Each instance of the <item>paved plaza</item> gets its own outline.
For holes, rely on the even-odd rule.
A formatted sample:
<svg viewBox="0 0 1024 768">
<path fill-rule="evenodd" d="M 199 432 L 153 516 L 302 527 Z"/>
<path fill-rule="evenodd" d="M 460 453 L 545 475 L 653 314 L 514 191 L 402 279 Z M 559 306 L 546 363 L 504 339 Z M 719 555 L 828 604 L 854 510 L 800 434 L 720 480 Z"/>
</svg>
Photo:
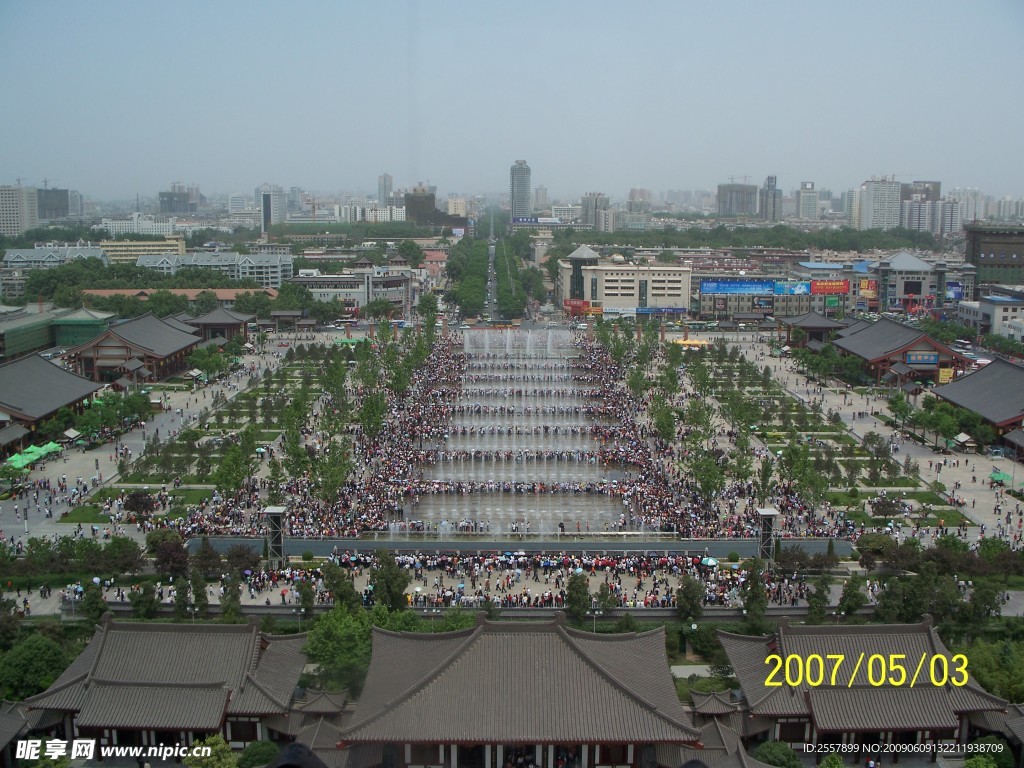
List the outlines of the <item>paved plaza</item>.
<svg viewBox="0 0 1024 768">
<path fill-rule="evenodd" d="M 997 524 L 995 508 L 1000 502 L 1000 489 L 990 487 L 986 479 L 994 468 L 1024 479 L 1024 466 L 1018 474 L 1011 459 L 959 454 L 944 456 L 933 452 L 930 448 L 907 441 L 900 443 L 897 459 L 909 454 L 919 463 L 923 480 L 940 479 L 949 489 L 958 484 L 956 495 L 965 500 L 964 513 L 976 523 L 969 530 L 969 540 L 976 541 L 985 525 L 986 535 L 991 535 Z M 264 353 L 247 355 L 243 358 L 245 370 L 197 392 L 168 392 L 168 411 L 152 416 L 144 426 L 122 436 L 122 444 L 137 457 L 144 448 L 144 440 L 158 430 L 162 439 L 193 423 L 218 392 L 231 399 L 248 384 L 251 366 L 258 372 L 279 366 L 287 348 L 276 346 L 284 340 L 290 344 L 329 341 L 334 334 L 281 334 L 273 336 Z M 872 430 L 889 440 L 894 431 L 870 413 L 877 411 L 885 413 L 884 395 L 865 396 L 848 393 L 832 387 L 821 390 L 794 371 L 792 360 L 769 357 L 769 346 L 750 337 L 728 338 L 761 367 L 768 365 L 790 393 L 805 402 L 821 399 L 824 411 L 837 410 L 853 435 L 860 438 Z M 118 483 L 113 452 L 102 447 L 95 450 L 71 449 L 61 457 L 34 469 L 29 479 L 96 479 L 100 487 Z M 46 518 L 33 507 L 28 510 L 27 519 L 16 519 L 16 515 L 24 512 L 24 499 L 17 511 L 14 500 L 0 502 L 0 528 L 6 538 L 25 539 L 31 536 L 73 535 L 76 526 L 60 523 L 58 518 Z M 58 609 L 58 591 L 41 602 L 34 590 L 30 598 L 34 614 L 56 613 Z M 1012 593 L 1004 613 L 1024 616 L 1024 593 Z M 442 543 L 432 540 L 419 543 L 411 540 L 408 548 L 444 549 Z M 123 533 L 142 543 L 145 536 L 133 525 L 127 525 Z M 562 543 L 562 549 L 596 548 L 587 542 Z M 243 603 L 265 603 L 266 595 L 250 596 L 243 592 Z M 1004 509 L 1016 510 L 1017 502 L 1011 498 L 1003 501 Z M 591 585 L 596 592 L 601 577 L 599 573 Z M 357 588 L 365 586 L 365 576 Z"/>
</svg>

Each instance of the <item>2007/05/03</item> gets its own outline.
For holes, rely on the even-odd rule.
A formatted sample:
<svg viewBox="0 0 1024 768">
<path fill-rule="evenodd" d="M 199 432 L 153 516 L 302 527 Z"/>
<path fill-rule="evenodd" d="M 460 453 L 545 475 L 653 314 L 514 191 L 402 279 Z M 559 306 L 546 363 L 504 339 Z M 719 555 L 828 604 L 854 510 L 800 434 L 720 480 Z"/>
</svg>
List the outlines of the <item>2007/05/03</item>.
<svg viewBox="0 0 1024 768">
<path fill-rule="evenodd" d="M 803 752 L 807 754 L 827 754 L 831 753 L 850 754 L 864 753 L 869 755 L 892 754 L 960 753 L 965 752 L 970 753 L 1001 752 L 1006 745 L 999 743 L 979 743 L 962 745 L 954 743 L 884 743 L 865 744 L 857 743 L 825 743 L 821 744 L 805 743 Z"/>
<path fill-rule="evenodd" d="M 891 686 L 896 687 L 914 687 L 921 677 L 921 684 L 942 687 L 949 684 L 960 688 L 968 683 L 967 657 L 961 653 L 948 658 L 941 654 L 923 654 L 916 665 L 906 666 L 906 654 L 871 654 L 861 653 L 857 659 L 847 685 L 851 687 L 857 682 L 861 681 L 873 687 Z M 766 687 L 798 687 L 805 684 L 811 687 L 836 686 L 839 673 L 846 659 L 844 654 L 810 654 L 805 658 L 797 653 L 784 656 L 772 654 L 765 659 L 765 664 L 771 667 L 764 682 Z M 865 672 L 862 678 L 857 677 L 862 668 Z"/>
</svg>

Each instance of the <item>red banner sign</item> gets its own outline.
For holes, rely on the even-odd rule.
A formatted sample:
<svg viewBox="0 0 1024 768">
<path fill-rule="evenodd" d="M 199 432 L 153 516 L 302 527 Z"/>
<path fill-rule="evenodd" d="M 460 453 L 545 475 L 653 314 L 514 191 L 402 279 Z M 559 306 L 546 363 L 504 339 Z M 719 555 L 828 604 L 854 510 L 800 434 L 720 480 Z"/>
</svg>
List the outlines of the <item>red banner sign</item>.
<svg viewBox="0 0 1024 768">
<path fill-rule="evenodd" d="M 840 295 L 849 293 L 850 284 L 850 280 L 811 280 L 811 295 Z"/>
</svg>

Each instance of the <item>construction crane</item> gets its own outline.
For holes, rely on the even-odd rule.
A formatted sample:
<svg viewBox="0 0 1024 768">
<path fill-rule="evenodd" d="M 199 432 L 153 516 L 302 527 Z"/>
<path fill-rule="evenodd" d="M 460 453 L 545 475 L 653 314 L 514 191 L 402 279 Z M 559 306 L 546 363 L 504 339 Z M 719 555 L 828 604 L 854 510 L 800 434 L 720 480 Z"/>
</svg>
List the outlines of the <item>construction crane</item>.
<svg viewBox="0 0 1024 768">
<path fill-rule="evenodd" d="M 48 183 L 52 181 L 56 181 L 59 179 L 43 178 L 42 180 L 44 184 L 44 191 L 48 189 Z"/>
<path fill-rule="evenodd" d="M 732 175 L 728 177 L 730 182 L 731 183 L 735 183 L 736 179 L 742 179 L 744 183 L 748 183 L 750 176 L 748 175 L 742 175 L 744 176 L 736 175 Z"/>
</svg>

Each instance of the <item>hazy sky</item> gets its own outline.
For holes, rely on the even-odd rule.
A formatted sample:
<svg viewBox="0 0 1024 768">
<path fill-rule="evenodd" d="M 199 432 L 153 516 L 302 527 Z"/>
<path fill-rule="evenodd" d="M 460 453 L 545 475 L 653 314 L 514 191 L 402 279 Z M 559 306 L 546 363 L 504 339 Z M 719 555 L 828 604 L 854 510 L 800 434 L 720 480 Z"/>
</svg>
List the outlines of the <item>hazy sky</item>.
<svg viewBox="0 0 1024 768">
<path fill-rule="evenodd" d="M 443 192 L 507 192 L 510 164 L 527 159 L 534 186 L 544 184 L 552 197 L 573 197 L 593 189 L 621 198 L 634 186 L 653 190 L 711 188 L 735 175 L 759 184 L 771 173 L 787 191 L 806 179 L 838 192 L 875 175 L 943 181 L 943 190 L 966 185 L 997 196 L 1024 194 L 1024 3 L 1019 0 L 933 0 L 624 2 L 428 2 L 181 1 L 170 3 L 0 0 L 0 41 L 5 71 L 0 81 L 0 183 L 41 184 L 44 177 L 99 199 L 152 195 L 176 181 L 199 184 L 205 193 L 247 192 L 263 181 L 323 192 L 376 191 L 377 175 L 390 171 L 397 188 L 428 180 Z"/>
</svg>

